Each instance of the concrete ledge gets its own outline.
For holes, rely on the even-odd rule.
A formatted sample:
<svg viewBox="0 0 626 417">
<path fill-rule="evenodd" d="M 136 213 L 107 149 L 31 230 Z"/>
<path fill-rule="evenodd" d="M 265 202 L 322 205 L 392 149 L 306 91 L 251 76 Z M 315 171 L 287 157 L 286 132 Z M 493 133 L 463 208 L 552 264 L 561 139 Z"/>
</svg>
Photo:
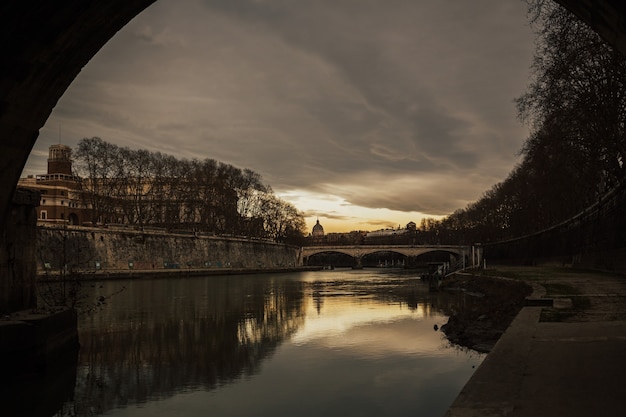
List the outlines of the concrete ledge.
<svg viewBox="0 0 626 417">
<path fill-rule="evenodd" d="M 53 361 L 78 349 L 77 316 L 76 311 L 72 309 L 61 309 L 52 313 L 44 313 L 23 311 L 15 313 L 0 319 L 0 370 L 4 373 L 17 374 L 38 371 L 46 368 Z"/>
<path fill-rule="evenodd" d="M 531 352 L 532 342 L 540 316 L 541 308 L 531 307 L 524 307 L 467 383 L 449 409 L 445 417 L 496 417 L 510 416 L 518 403 L 519 395 L 527 365 Z"/>
</svg>

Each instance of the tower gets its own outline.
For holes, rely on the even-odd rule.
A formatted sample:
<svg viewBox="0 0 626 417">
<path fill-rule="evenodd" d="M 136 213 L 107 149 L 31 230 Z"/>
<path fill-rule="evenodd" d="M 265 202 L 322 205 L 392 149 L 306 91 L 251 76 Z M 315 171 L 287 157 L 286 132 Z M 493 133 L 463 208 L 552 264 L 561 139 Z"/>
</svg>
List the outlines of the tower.
<svg viewBox="0 0 626 417">
<path fill-rule="evenodd" d="M 57 174 L 72 175 L 71 150 L 70 146 L 59 144 L 50 146 L 49 150 L 48 165 L 48 175 L 53 174 Z"/>
</svg>

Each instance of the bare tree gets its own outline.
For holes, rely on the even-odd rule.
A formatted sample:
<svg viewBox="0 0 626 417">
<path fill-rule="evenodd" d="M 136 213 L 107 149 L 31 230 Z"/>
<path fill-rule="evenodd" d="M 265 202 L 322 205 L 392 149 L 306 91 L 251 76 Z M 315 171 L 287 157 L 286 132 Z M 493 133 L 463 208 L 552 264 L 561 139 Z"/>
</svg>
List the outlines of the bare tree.
<svg viewBox="0 0 626 417">
<path fill-rule="evenodd" d="M 94 222 L 122 222 L 141 226 L 156 225 L 170 229 L 191 229 L 220 234 L 234 234 L 281 239 L 304 234 L 304 221 L 302 215 L 291 205 L 274 196 L 270 186 L 263 184 L 261 175 L 249 169 L 242 169 L 210 159 L 201 160 L 180 160 L 163 154 L 117 147 L 98 138 L 85 139 L 80 142 L 76 153 L 78 173 L 84 176 L 83 191 L 88 206 L 92 208 Z"/>
</svg>

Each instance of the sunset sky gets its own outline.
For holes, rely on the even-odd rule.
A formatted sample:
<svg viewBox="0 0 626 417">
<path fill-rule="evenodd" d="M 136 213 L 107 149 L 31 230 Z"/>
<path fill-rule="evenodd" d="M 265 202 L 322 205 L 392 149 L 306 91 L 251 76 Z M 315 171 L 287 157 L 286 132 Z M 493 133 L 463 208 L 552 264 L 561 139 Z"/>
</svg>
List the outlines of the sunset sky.
<svg viewBox="0 0 626 417">
<path fill-rule="evenodd" d="M 117 145 L 158 151 L 181 158 L 210 158 L 258 172 L 277 194 L 305 213 L 309 231 L 318 217 L 327 232 L 379 229 L 446 215 L 476 200 L 494 184 L 504 179 L 514 166 L 528 129 L 517 120 L 513 99 L 521 95 L 527 86 L 534 39 L 526 17 L 526 3 L 520 0 L 428 1 L 400 0 L 327 0 L 305 1 L 253 0 L 159 0 L 119 32 L 89 63 L 60 100 L 42 131 L 23 175 L 45 173 L 48 146 L 59 142 L 74 147 L 81 138 L 96 136 Z"/>
</svg>

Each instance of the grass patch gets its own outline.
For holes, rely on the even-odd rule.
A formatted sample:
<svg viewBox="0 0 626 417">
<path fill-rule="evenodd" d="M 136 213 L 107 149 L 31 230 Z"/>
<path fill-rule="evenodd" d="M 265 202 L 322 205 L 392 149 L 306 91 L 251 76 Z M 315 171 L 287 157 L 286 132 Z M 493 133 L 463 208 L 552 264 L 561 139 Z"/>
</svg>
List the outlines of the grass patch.
<svg viewBox="0 0 626 417">
<path fill-rule="evenodd" d="M 554 267 L 538 267 L 516 266 L 498 266 L 474 272 L 479 275 L 508 278 L 520 280 L 533 281 L 544 281 L 549 280 L 552 278 L 566 274 L 579 273 L 579 271 L 575 271 L 570 268 Z"/>
</svg>

